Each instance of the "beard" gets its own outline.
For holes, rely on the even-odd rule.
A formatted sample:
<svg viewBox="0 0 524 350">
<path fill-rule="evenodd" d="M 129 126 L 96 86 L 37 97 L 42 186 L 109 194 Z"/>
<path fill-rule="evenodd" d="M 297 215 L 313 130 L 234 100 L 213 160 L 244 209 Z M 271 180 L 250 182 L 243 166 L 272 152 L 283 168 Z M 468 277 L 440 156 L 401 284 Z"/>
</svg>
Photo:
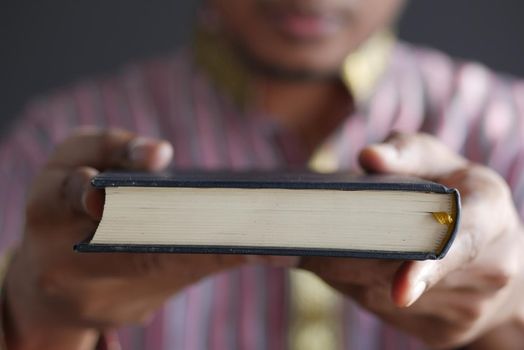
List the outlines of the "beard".
<svg viewBox="0 0 524 350">
<path fill-rule="evenodd" d="M 336 80 L 338 80 L 340 76 L 340 71 L 338 67 L 337 68 L 321 70 L 311 68 L 293 67 L 275 62 L 270 62 L 259 57 L 240 45 L 235 45 L 235 48 L 240 58 L 246 66 L 255 74 L 269 79 L 283 81 L 299 83 L 308 82 L 326 82 Z"/>
</svg>

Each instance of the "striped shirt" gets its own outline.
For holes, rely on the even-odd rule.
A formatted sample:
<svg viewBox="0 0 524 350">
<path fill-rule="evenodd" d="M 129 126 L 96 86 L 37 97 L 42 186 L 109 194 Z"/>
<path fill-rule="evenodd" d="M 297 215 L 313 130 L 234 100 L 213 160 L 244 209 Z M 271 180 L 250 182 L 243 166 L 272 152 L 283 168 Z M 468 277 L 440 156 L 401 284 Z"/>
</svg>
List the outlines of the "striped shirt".
<svg viewBox="0 0 524 350">
<path fill-rule="evenodd" d="M 73 128 L 85 124 L 133 130 L 140 134 L 164 138 L 172 142 L 176 151 L 173 167 L 180 168 L 274 169 L 304 162 L 303 156 L 288 142 L 280 143 L 282 130 L 270 123 L 261 111 L 241 108 L 212 82 L 204 70 L 196 64 L 191 51 L 182 51 L 174 55 L 127 66 L 118 74 L 109 78 L 89 80 L 33 101 L 0 144 L 0 160 L 2 176 L 0 183 L 0 246 L 3 250 L 16 244 L 23 230 L 23 208 L 28 185 L 55 145 L 67 136 Z M 524 83 L 494 74 L 479 64 L 453 61 L 441 53 L 396 43 L 386 69 L 368 97 L 358 104 L 326 142 L 341 169 L 358 170 L 357 154 L 364 145 L 382 140 L 393 130 L 430 133 L 471 160 L 485 164 L 500 173 L 510 185 L 519 213 L 524 216 Z M 248 266 L 215 275 L 187 288 L 167 302 L 147 327 L 130 327 L 120 330 L 118 337 L 123 349 L 289 349 L 291 293 L 289 271 L 272 267 Z M 346 298 L 340 307 L 341 319 L 338 345 L 346 349 L 417 349 L 423 347 L 417 340 L 394 329 Z"/>
</svg>

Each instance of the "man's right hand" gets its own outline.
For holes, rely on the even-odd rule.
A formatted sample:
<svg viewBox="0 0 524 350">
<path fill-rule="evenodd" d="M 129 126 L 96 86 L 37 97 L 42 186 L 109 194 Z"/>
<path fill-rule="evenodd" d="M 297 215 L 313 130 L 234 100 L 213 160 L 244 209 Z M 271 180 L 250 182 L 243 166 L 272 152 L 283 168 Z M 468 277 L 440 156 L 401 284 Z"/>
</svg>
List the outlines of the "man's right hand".
<svg viewBox="0 0 524 350">
<path fill-rule="evenodd" d="M 86 254 L 73 252 L 73 246 L 94 232 L 103 210 L 103 191 L 91 188 L 89 180 L 99 172 L 108 169 L 122 169 L 148 171 L 162 170 L 170 163 L 173 152 L 171 145 L 164 141 L 143 138 L 121 130 L 102 131 L 85 129 L 72 136 L 58 147 L 34 182 L 28 199 L 24 237 L 13 258 L 6 276 L 4 314 L 6 338 L 9 349 L 92 349 L 101 331 L 127 324 L 144 322 L 168 298 L 181 289 L 208 275 L 246 262 L 246 257 L 233 255 L 129 254 L 112 254 L 108 253 Z"/>
</svg>

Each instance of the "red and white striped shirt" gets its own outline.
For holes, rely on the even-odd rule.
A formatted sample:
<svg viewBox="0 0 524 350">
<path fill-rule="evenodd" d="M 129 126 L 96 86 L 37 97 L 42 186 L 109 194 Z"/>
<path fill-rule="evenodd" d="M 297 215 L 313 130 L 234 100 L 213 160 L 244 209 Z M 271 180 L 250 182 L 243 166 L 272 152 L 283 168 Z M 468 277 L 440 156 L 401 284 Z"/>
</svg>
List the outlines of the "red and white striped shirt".
<svg viewBox="0 0 524 350">
<path fill-rule="evenodd" d="M 177 168 L 226 168 L 239 169 L 256 168 L 273 169 L 304 162 L 301 155 L 284 149 L 285 145 L 278 141 L 279 128 L 269 123 L 262 112 L 239 107 L 209 79 L 205 71 L 195 63 L 191 51 L 183 51 L 178 54 L 144 63 L 129 65 L 118 74 L 105 79 L 89 80 L 32 102 L 0 144 L 1 179 L 0 184 L 0 248 L 4 250 L 16 244 L 23 230 L 23 208 L 28 185 L 53 148 L 74 128 L 85 124 L 134 130 L 139 134 L 163 138 L 172 142 L 176 151 L 173 166 Z M 367 99 L 358 104 L 328 140 L 341 169 L 357 169 L 356 155 L 364 145 L 382 140 L 393 130 L 431 133 L 455 150 L 473 161 L 485 164 L 500 173 L 509 183 L 519 212 L 524 218 L 524 82 L 501 77 L 474 63 L 458 63 L 437 52 L 396 43 L 384 73 Z M 174 296 L 156 316 L 149 326 L 124 328 L 118 334 L 123 349 L 228 349 L 288 349 L 289 319 L 289 272 L 282 269 L 258 266 L 248 266 L 210 277 Z M 423 346 L 415 340 L 387 325 L 349 300 L 343 300 L 340 344 L 347 349 L 415 349 Z"/>
</svg>

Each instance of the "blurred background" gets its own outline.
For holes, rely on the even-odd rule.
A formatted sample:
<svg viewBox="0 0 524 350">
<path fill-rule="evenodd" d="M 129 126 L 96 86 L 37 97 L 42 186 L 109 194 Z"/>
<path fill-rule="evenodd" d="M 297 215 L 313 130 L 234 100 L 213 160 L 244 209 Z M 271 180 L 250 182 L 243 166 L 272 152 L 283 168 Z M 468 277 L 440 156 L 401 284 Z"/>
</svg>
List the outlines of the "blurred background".
<svg viewBox="0 0 524 350">
<path fill-rule="evenodd" d="M 106 74 L 131 59 L 144 58 L 170 51 L 185 42 L 190 32 L 195 11 L 200 1 L 164 0 L 147 1 L 127 0 L 54 0 L 50 1 L 19 0 L 1 2 L 0 11 L 0 132 L 4 130 L 29 98 L 70 83 L 85 76 Z M 456 57 L 481 61 L 496 70 L 524 77 L 524 0 L 411 0 L 399 25 L 399 36 L 408 41 L 438 48 Z"/>
</svg>

